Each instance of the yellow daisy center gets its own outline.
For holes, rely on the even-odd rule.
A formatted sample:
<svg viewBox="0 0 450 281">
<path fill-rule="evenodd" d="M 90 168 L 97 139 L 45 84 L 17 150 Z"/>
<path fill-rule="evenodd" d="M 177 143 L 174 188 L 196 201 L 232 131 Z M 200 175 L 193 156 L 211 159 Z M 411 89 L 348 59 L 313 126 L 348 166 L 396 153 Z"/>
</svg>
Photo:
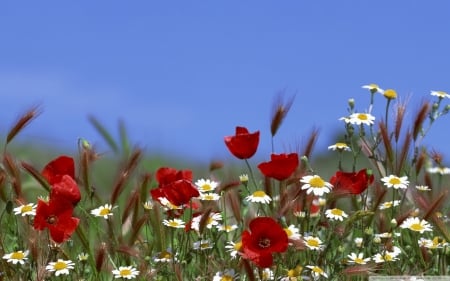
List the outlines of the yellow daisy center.
<svg viewBox="0 0 450 281">
<path fill-rule="evenodd" d="M 110 214 L 110 209 L 108 208 L 102 208 L 99 213 L 100 216 L 105 216 L 109 214 Z"/>
<path fill-rule="evenodd" d="M 176 221 L 169 221 L 169 223 L 168 223 L 170 227 L 178 227 L 180 224 Z"/>
<path fill-rule="evenodd" d="M 289 238 L 293 233 L 289 228 L 285 228 L 284 230 L 286 233 Z"/>
<path fill-rule="evenodd" d="M 124 277 L 132 275 L 132 271 L 129 269 L 122 269 L 122 271 L 121 269 L 119 273 L 120 275 L 120 276 Z"/>
<path fill-rule="evenodd" d="M 342 149 L 348 147 L 345 143 L 344 143 L 339 142 L 335 144 L 336 147 L 340 149 Z"/>
<path fill-rule="evenodd" d="M 397 94 L 395 90 L 391 89 L 386 89 L 388 90 L 385 90 L 383 95 L 387 98 L 390 99 L 395 99 L 397 96 Z"/>
<path fill-rule="evenodd" d="M 417 223 L 413 223 L 415 224 L 411 224 L 410 229 L 414 231 L 421 231 L 425 228 L 421 225 L 423 224 Z"/>
<path fill-rule="evenodd" d="M 364 264 L 364 260 L 361 258 L 358 257 L 354 259 L 354 262 L 358 264 Z"/>
<path fill-rule="evenodd" d="M 56 271 L 63 270 L 67 268 L 67 264 L 64 262 L 59 261 L 54 264 L 54 268 Z"/>
<path fill-rule="evenodd" d="M 364 120 L 362 121 L 368 120 L 368 118 L 367 114 L 366 114 L 361 113 L 357 115 L 357 118 L 360 120 Z"/>
<path fill-rule="evenodd" d="M 374 89 L 375 90 L 379 88 L 380 87 L 376 84 L 371 84 L 369 85 L 370 89 Z"/>
<path fill-rule="evenodd" d="M 238 251 L 240 250 L 242 246 L 242 242 L 238 242 L 234 244 L 234 248 L 237 252 Z"/>
<path fill-rule="evenodd" d="M 339 217 L 343 215 L 343 211 L 339 209 L 335 209 L 337 208 L 331 210 L 331 214 L 336 215 L 334 216 L 339 216 Z"/>
<path fill-rule="evenodd" d="M 316 272 L 314 273 L 322 274 L 325 272 L 320 268 L 316 266 L 312 268 L 312 271 Z"/>
<path fill-rule="evenodd" d="M 259 190 L 257 191 L 256 191 L 252 194 L 254 198 L 255 197 L 262 198 L 266 196 L 266 193 L 263 191 Z"/>
<path fill-rule="evenodd" d="M 307 242 L 308 245 L 312 247 L 319 247 L 320 244 L 318 243 L 320 242 L 315 239 L 308 239 Z"/>
<path fill-rule="evenodd" d="M 223 281 L 233 281 L 233 277 L 232 277 L 228 275 L 223 275 L 225 276 L 222 276 L 220 280 Z"/>
<path fill-rule="evenodd" d="M 204 191 L 210 191 L 214 189 L 210 186 L 212 185 L 206 184 L 205 184 L 200 188 Z"/>
<path fill-rule="evenodd" d="M 206 200 L 213 200 L 214 198 L 214 196 L 209 194 L 207 195 L 205 195 L 204 198 Z"/>
<path fill-rule="evenodd" d="M 387 261 L 392 261 L 393 260 L 393 256 L 389 254 L 385 254 L 384 256 L 384 260 Z"/>
<path fill-rule="evenodd" d="M 24 213 L 32 211 L 33 207 L 30 205 L 26 205 L 21 208 L 21 213 Z"/>
<path fill-rule="evenodd" d="M 391 178 L 389 181 L 390 184 L 395 185 L 401 184 L 401 180 L 398 178 Z"/>
<path fill-rule="evenodd" d="M 20 260 L 22 260 L 25 256 L 23 252 L 13 252 L 11 255 L 11 259 Z"/>
<path fill-rule="evenodd" d="M 317 176 L 313 177 L 309 182 L 310 186 L 314 188 L 320 188 L 325 186 L 325 182 L 321 177 Z"/>
</svg>

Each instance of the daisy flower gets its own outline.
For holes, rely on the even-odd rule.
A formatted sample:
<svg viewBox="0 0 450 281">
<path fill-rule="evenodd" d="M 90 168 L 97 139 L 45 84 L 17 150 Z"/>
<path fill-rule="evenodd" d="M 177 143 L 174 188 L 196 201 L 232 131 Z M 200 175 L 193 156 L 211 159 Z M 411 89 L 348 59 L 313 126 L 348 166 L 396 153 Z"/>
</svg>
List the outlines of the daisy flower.
<svg viewBox="0 0 450 281">
<path fill-rule="evenodd" d="M 366 85 L 363 85 L 362 88 L 367 89 L 372 93 L 378 93 L 376 92 L 383 94 L 384 92 L 384 90 L 380 88 L 377 84 L 370 84 Z"/>
<path fill-rule="evenodd" d="M 431 167 L 427 169 L 427 171 L 428 173 L 444 175 L 450 174 L 450 168 L 446 167 Z"/>
<path fill-rule="evenodd" d="M 320 267 L 311 265 L 306 265 L 307 268 L 311 269 L 311 273 L 313 277 L 315 280 L 321 277 L 322 276 L 326 278 L 328 278 L 328 276 Z"/>
<path fill-rule="evenodd" d="M 291 225 L 288 226 L 290 227 L 284 228 L 284 230 L 288 236 L 288 239 L 293 240 L 298 240 L 302 237 L 301 236 L 299 233 L 299 228 L 291 224 Z"/>
<path fill-rule="evenodd" d="M 184 228 L 185 226 L 185 222 L 183 220 L 174 218 L 176 219 L 172 219 L 168 220 L 167 219 L 163 220 L 163 224 L 169 227 L 176 228 Z"/>
<path fill-rule="evenodd" d="M 385 93 L 381 93 L 388 99 L 396 99 L 397 97 L 397 92 L 395 90 L 391 89 L 388 89 L 383 92 Z"/>
<path fill-rule="evenodd" d="M 446 98 L 450 98 L 450 95 L 445 92 L 441 91 L 431 91 L 431 93 L 429 93 L 433 96 L 436 96 L 441 99 Z"/>
<path fill-rule="evenodd" d="M 395 246 L 394 246 L 392 251 L 387 251 L 387 250 L 382 253 L 377 253 L 373 258 L 373 259 L 375 262 L 376 263 L 381 263 L 395 261 L 399 260 L 398 256 L 401 252 L 399 248 Z"/>
<path fill-rule="evenodd" d="M 208 239 L 204 240 L 201 240 L 193 243 L 193 249 L 196 250 L 203 250 L 210 249 L 212 248 L 214 244 Z"/>
<path fill-rule="evenodd" d="M 362 265 L 365 264 L 370 261 L 370 258 L 364 258 L 364 254 L 363 253 L 355 254 L 357 253 L 352 253 L 347 256 L 349 260 L 348 261 L 349 264 L 358 264 Z"/>
<path fill-rule="evenodd" d="M 132 266 L 120 266 L 118 269 L 112 270 L 112 274 L 114 275 L 114 279 L 115 278 L 134 279 L 135 278 L 139 275 L 139 271 L 135 268 Z"/>
<path fill-rule="evenodd" d="M 389 175 L 391 176 L 388 176 L 381 178 L 381 181 L 383 181 L 385 186 L 388 188 L 401 189 L 405 189 L 408 187 L 409 183 L 407 176 L 400 177 L 393 175 Z"/>
<path fill-rule="evenodd" d="M 337 208 L 333 208 L 335 209 L 329 209 L 325 211 L 325 213 L 326 217 L 332 220 L 336 220 L 343 221 L 343 219 L 348 217 L 348 216 L 344 211 Z"/>
<path fill-rule="evenodd" d="M 177 206 L 171 203 L 167 198 L 163 197 L 159 197 L 158 200 L 162 206 L 163 206 L 167 209 L 172 210 L 176 210 L 181 209 L 184 207 L 182 206 Z"/>
<path fill-rule="evenodd" d="M 80 262 L 84 262 L 87 261 L 87 260 L 89 256 L 89 254 L 83 253 L 79 253 L 77 257 Z"/>
<path fill-rule="evenodd" d="M 216 201 L 220 199 L 222 197 L 216 193 L 212 193 L 213 192 L 209 193 L 201 193 L 200 196 L 200 200 L 207 201 Z"/>
<path fill-rule="evenodd" d="M 249 178 L 248 174 L 243 174 L 239 176 L 239 178 L 240 182 L 246 184 L 249 180 Z"/>
<path fill-rule="evenodd" d="M 236 242 L 230 241 L 229 240 L 225 246 L 227 252 L 229 252 L 232 259 L 236 258 L 238 254 L 242 247 L 242 242 L 240 241 Z"/>
<path fill-rule="evenodd" d="M 356 237 L 354 240 L 354 241 L 356 245 L 356 247 L 361 248 L 363 244 L 363 238 L 359 237 Z"/>
<path fill-rule="evenodd" d="M 432 231 L 432 226 L 425 220 L 421 220 L 417 217 L 409 217 L 399 226 L 402 228 L 407 228 L 413 231 L 421 233 L 421 234 L 425 232 L 426 231 Z"/>
<path fill-rule="evenodd" d="M 327 149 L 335 151 L 337 150 L 340 151 L 351 151 L 351 149 L 346 143 L 338 142 L 336 143 L 327 147 L 329 148 Z"/>
<path fill-rule="evenodd" d="M 220 213 L 210 213 L 209 216 L 206 221 L 206 226 L 209 230 L 210 229 L 214 226 L 217 226 L 222 219 L 222 217 Z M 198 215 L 192 219 L 191 226 L 191 228 L 197 231 L 201 230 L 200 229 L 200 222 L 203 216 L 202 215 Z"/>
<path fill-rule="evenodd" d="M 27 204 L 23 205 L 22 205 L 13 209 L 15 215 L 27 216 L 27 215 L 31 216 L 35 216 L 36 214 L 36 209 L 37 205 L 32 203 Z"/>
<path fill-rule="evenodd" d="M 95 209 L 91 210 L 91 214 L 98 217 L 103 217 L 104 219 L 108 219 L 108 217 L 113 216 L 112 210 L 115 208 L 116 208 L 116 206 L 114 207 L 110 204 L 106 204 L 103 206 L 101 206 Z"/>
<path fill-rule="evenodd" d="M 446 241 L 439 238 L 440 237 L 435 237 L 433 240 L 424 238 L 423 237 L 418 240 L 418 243 L 420 247 L 424 247 L 430 249 L 434 249 L 443 248 L 445 245 L 446 247 L 448 243 L 444 242 Z"/>
<path fill-rule="evenodd" d="M 229 225 L 225 225 L 222 224 L 218 225 L 217 224 L 217 229 L 220 231 L 230 232 L 235 230 L 239 227 L 235 224 Z"/>
<path fill-rule="evenodd" d="M 305 244 L 309 249 L 314 250 L 320 250 L 322 247 L 322 242 L 318 237 L 310 236 L 305 236 L 303 239 Z"/>
<path fill-rule="evenodd" d="M 168 262 L 172 262 L 172 261 L 174 258 L 172 251 L 169 247 L 167 250 L 164 250 L 161 252 L 156 253 L 155 257 L 154 255 L 153 257 L 153 261 L 156 262 L 163 262 L 161 263 Z"/>
<path fill-rule="evenodd" d="M 28 256 L 29 251 L 16 251 L 11 253 L 3 255 L 3 259 L 5 259 L 10 263 L 16 264 L 18 263 L 23 265 L 28 258 L 27 256 Z"/>
<path fill-rule="evenodd" d="M 432 190 L 428 187 L 430 186 L 422 185 L 417 185 L 416 188 L 417 190 L 422 191 L 430 191 Z"/>
<path fill-rule="evenodd" d="M 71 260 L 67 260 L 59 259 L 55 262 L 51 262 L 46 266 L 46 270 L 51 272 L 55 272 L 55 276 L 58 276 L 64 274 L 64 275 L 68 275 L 70 269 L 74 269 L 74 265 L 75 265 Z"/>
<path fill-rule="evenodd" d="M 199 192 L 210 192 L 215 190 L 219 184 L 218 182 L 210 180 L 211 179 L 200 179 L 196 181 L 195 184 Z"/>
<path fill-rule="evenodd" d="M 316 175 L 310 175 L 306 176 L 303 176 L 300 181 L 300 182 L 304 183 L 301 188 L 303 190 L 307 189 L 307 194 L 313 193 L 314 195 L 319 196 L 323 196 L 324 193 L 329 193 L 332 188 L 333 188 L 332 184 L 329 183 L 323 180 L 320 176 Z"/>
<path fill-rule="evenodd" d="M 245 198 L 246 200 L 247 201 L 255 203 L 259 203 L 268 204 L 272 200 L 265 192 L 261 190 L 258 190 L 254 192 L 250 195 Z"/>
<path fill-rule="evenodd" d="M 384 202 L 379 205 L 379 209 L 381 210 L 388 209 L 392 207 L 398 206 L 400 204 L 401 200 L 393 200 L 395 201 L 390 201 Z"/>
<path fill-rule="evenodd" d="M 226 269 L 222 272 L 223 271 L 216 272 L 216 273 L 213 278 L 213 281 L 228 281 L 237 280 L 238 276 L 234 269 Z"/>
<path fill-rule="evenodd" d="M 152 210 L 154 206 L 154 204 L 152 200 L 147 200 L 147 201 L 143 203 L 143 206 L 145 210 Z"/>
<path fill-rule="evenodd" d="M 349 117 L 342 119 L 341 117 L 341 120 L 343 120 L 347 123 L 349 123 L 355 125 L 362 125 L 360 124 L 369 125 L 373 125 L 374 123 L 375 117 L 372 115 L 368 113 L 354 113 L 349 116 Z"/>
</svg>

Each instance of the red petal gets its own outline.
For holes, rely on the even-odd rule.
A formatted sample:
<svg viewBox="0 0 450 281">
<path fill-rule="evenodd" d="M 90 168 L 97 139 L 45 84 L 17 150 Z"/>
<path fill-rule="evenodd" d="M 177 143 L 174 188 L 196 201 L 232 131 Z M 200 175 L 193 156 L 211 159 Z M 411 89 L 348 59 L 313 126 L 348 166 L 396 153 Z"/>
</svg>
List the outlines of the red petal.
<svg viewBox="0 0 450 281">
<path fill-rule="evenodd" d="M 43 177 L 46 178 L 50 185 L 51 185 L 60 181 L 63 175 L 67 175 L 75 179 L 75 166 L 73 158 L 66 156 L 60 156 L 47 164 L 44 168 L 42 172 Z"/>
</svg>

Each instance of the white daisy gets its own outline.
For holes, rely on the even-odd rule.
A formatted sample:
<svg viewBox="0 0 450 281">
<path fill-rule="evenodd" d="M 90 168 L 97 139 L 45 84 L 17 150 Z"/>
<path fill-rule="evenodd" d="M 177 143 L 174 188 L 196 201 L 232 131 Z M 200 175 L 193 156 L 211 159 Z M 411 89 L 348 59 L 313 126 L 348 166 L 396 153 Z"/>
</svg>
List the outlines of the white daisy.
<svg viewBox="0 0 450 281">
<path fill-rule="evenodd" d="M 433 96 L 436 96 L 440 98 L 441 99 L 446 98 L 450 98 L 450 95 L 445 92 L 441 91 L 431 91 L 431 93 L 429 93 Z"/>
<path fill-rule="evenodd" d="M 385 186 L 388 188 L 401 189 L 405 189 L 408 187 L 409 183 L 407 176 L 400 177 L 393 175 L 389 175 L 391 176 L 388 176 L 381 178 L 381 181 L 383 181 Z"/>
<path fill-rule="evenodd" d="M 364 258 L 364 254 L 363 253 L 355 254 L 357 253 L 352 253 L 347 256 L 349 260 L 348 261 L 349 264 L 358 264 L 362 265 L 365 264 L 370 261 L 370 258 Z"/>
<path fill-rule="evenodd" d="M 161 252 L 156 253 L 155 257 L 154 255 L 153 257 L 153 261 L 156 262 L 166 263 L 171 262 L 175 259 L 174 258 L 171 248 L 166 249 L 168 250 L 164 250 Z"/>
<path fill-rule="evenodd" d="M 219 184 L 218 182 L 208 179 L 200 179 L 196 181 L 195 184 L 197 188 L 200 192 L 211 192 L 215 190 Z"/>
<path fill-rule="evenodd" d="M 344 211 L 337 208 L 333 208 L 335 209 L 329 209 L 325 211 L 325 213 L 326 217 L 332 220 L 336 220 L 343 221 L 343 219 L 348 217 L 348 216 Z"/>
<path fill-rule="evenodd" d="M 430 191 L 432 190 L 428 187 L 430 186 L 422 185 L 417 185 L 416 188 L 417 190 L 422 191 Z"/>
<path fill-rule="evenodd" d="M 372 93 L 378 93 L 376 92 L 383 94 L 384 92 L 384 90 L 380 88 L 377 84 L 370 84 L 366 85 L 363 85 L 362 88 L 367 89 Z"/>
<path fill-rule="evenodd" d="M 69 271 L 70 269 L 74 269 L 74 265 L 75 265 L 72 261 L 68 260 L 59 259 L 55 262 L 51 262 L 46 266 L 46 270 L 51 272 L 55 272 L 55 276 L 58 276 L 63 274 L 65 275 L 69 275 Z"/>
<path fill-rule="evenodd" d="M 211 249 L 213 247 L 214 243 L 213 243 L 208 239 L 204 239 L 206 240 L 201 240 L 193 243 L 193 249 L 196 250 L 202 250 Z"/>
<path fill-rule="evenodd" d="M 351 149 L 346 143 L 338 142 L 336 143 L 327 147 L 329 148 L 327 149 L 335 151 L 337 150 L 340 151 L 351 151 Z"/>
<path fill-rule="evenodd" d="M 115 278 L 134 279 L 135 278 L 139 275 L 139 271 L 135 268 L 132 266 L 120 266 L 118 269 L 112 270 L 112 274 L 114 275 L 114 279 Z"/>
<path fill-rule="evenodd" d="M 436 174 L 445 175 L 450 174 L 450 168 L 446 167 L 431 167 L 427 169 L 427 172 L 432 174 Z"/>
<path fill-rule="evenodd" d="M 183 220 L 175 218 L 176 219 L 172 219 L 168 220 L 167 219 L 163 220 L 163 224 L 169 227 L 176 228 L 184 228 L 185 226 L 185 222 Z"/>
<path fill-rule="evenodd" d="M 237 280 L 238 276 L 234 269 L 226 269 L 222 272 L 223 271 L 216 272 L 216 273 L 213 278 L 213 281 L 230 281 Z"/>
<path fill-rule="evenodd" d="M 242 247 L 242 242 L 240 241 L 236 242 L 230 241 L 229 240 L 225 246 L 227 252 L 229 252 L 232 259 L 236 258 L 238 255 L 238 254 Z"/>
<path fill-rule="evenodd" d="M 299 233 L 300 229 L 292 224 L 285 228 L 284 229 L 288 237 L 288 239 L 293 240 L 298 240 L 302 237 L 301 236 Z"/>
<path fill-rule="evenodd" d="M 376 262 L 374 263 L 379 263 L 390 262 L 399 260 L 399 258 L 398 257 L 401 252 L 401 251 L 398 247 L 394 246 L 392 251 L 388 251 L 386 249 L 385 251 L 381 253 L 377 253 L 373 258 L 373 260 Z"/>
<path fill-rule="evenodd" d="M 219 231 L 220 231 L 230 232 L 235 230 L 239 227 L 235 224 L 229 225 L 225 225 L 221 224 L 216 226 Z"/>
<path fill-rule="evenodd" d="M 16 251 L 11 253 L 3 255 L 3 259 L 5 259 L 10 263 L 16 264 L 18 263 L 23 265 L 28 258 L 27 256 L 28 256 L 29 251 Z"/>
<path fill-rule="evenodd" d="M 36 214 L 36 209 L 37 205 L 32 203 L 27 204 L 23 205 L 22 205 L 13 209 L 15 215 L 27 216 L 27 215 L 31 216 L 35 216 Z"/>
<path fill-rule="evenodd" d="M 374 123 L 375 117 L 372 115 L 368 113 L 353 113 L 348 117 L 344 119 L 340 118 L 343 120 L 347 123 L 349 123 L 355 125 L 362 125 L 360 124 L 369 125 L 373 125 Z"/>
<path fill-rule="evenodd" d="M 305 236 L 303 239 L 305 244 L 309 249 L 314 250 L 319 250 L 323 247 L 322 242 L 318 237 L 310 236 Z"/>
<path fill-rule="evenodd" d="M 206 221 L 206 228 L 211 229 L 212 227 L 217 226 L 222 219 L 222 217 L 220 213 L 210 213 Z M 200 229 L 200 222 L 202 219 L 203 215 L 199 215 L 195 217 L 194 217 L 191 222 L 191 228 L 197 231 L 201 230 Z"/>
<path fill-rule="evenodd" d="M 300 180 L 300 182 L 304 183 L 301 188 L 303 190 L 307 190 L 307 194 L 313 193 L 314 195 L 319 196 L 323 196 L 324 193 L 329 193 L 332 188 L 333 188 L 332 184 L 329 183 L 323 180 L 320 176 L 316 175 L 310 175 L 306 176 L 303 176 Z"/>
<path fill-rule="evenodd" d="M 200 200 L 207 201 L 216 201 L 220 199 L 221 198 L 219 194 L 211 192 L 209 193 L 200 193 Z"/>
<path fill-rule="evenodd" d="M 113 207 L 111 204 L 106 204 L 103 206 L 101 206 L 95 209 L 91 210 L 91 214 L 98 217 L 104 217 L 102 218 L 107 219 L 112 216 L 113 216 L 112 210 L 118 206 Z"/>
<path fill-rule="evenodd" d="M 267 204 L 271 202 L 269 201 L 272 201 L 271 197 L 267 195 L 264 191 L 260 190 L 257 190 L 250 195 L 245 198 L 246 200 L 247 201 L 255 203 L 260 203 Z"/>
<path fill-rule="evenodd" d="M 320 267 L 311 265 L 306 265 L 307 268 L 311 269 L 311 273 L 314 279 L 315 280 L 316 280 L 322 276 L 326 278 L 328 278 L 328 276 Z"/>
<path fill-rule="evenodd" d="M 392 207 L 398 206 L 400 204 L 401 200 L 393 200 L 395 201 L 390 201 L 384 202 L 379 205 L 379 209 L 381 210 L 388 209 Z"/>
<path fill-rule="evenodd" d="M 399 226 L 402 228 L 407 228 L 413 231 L 421 233 L 421 234 L 425 232 L 426 231 L 432 231 L 432 226 L 425 220 L 421 220 L 417 217 L 409 217 Z"/>
</svg>

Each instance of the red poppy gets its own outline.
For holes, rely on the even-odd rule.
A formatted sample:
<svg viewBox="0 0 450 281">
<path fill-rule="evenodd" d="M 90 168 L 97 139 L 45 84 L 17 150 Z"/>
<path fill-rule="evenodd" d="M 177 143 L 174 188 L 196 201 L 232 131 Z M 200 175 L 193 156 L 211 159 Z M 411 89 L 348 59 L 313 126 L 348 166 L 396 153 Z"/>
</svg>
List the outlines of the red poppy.
<svg viewBox="0 0 450 281">
<path fill-rule="evenodd" d="M 263 174 L 267 177 L 274 178 L 281 181 L 290 177 L 297 168 L 299 164 L 298 153 L 292 153 L 288 154 L 271 154 L 271 161 L 267 162 L 259 163 L 258 167 Z"/>
<path fill-rule="evenodd" d="M 374 181 L 374 177 L 372 173 L 369 173 L 368 169 L 363 169 L 357 172 L 347 172 L 337 171 L 334 176 L 331 177 L 330 182 L 334 187 L 332 192 L 339 195 L 354 194 L 360 194 L 366 190 L 370 184 Z"/>
<path fill-rule="evenodd" d="M 249 227 L 250 231 L 245 230 L 242 234 L 242 255 L 243 257 L 252 261 L 259 267 L 263 268 L 272 266 L 273 262 L 273 258 L 272 254 L 276 252 L 283 252 L 287 250 L 288 244 L 288 236 L 281 226 L 273 219 L 269 217 L 257 217 L 250 222 Z"/>
<path fill-rule="evenodd" d="M 66 156 L 60 156 L 47 164 L 43 169 L 42 174 L 47 180 L 51 186 L 55 183 L 60 182 L 64 175 L 68 175 L 74 179 L 75 177 L 75 167 L 73 158 Z"/>
<path fill-rule="evenodd" d="M 156 178 L 159 184 L 158 188 L 150 190 L 153 199 L 159 201 L 159 198 L 165 198 L 174 205 L 179 206 L 186 204 L 194 197 L 198 197 L 200 195 L 199 192 L 192 182 L 192 171 L 187 170 L 183 170 L 177 171 L 176 169 L 165 167 L 159 169 L 156 173 Z"/>
<path fill-rule="evenodd" d="M 224 138 L 225 143 L 231 153 L 236 157 L 240 159 L 247 159 L 252 157 L 256 152 L 258 147 L 259 141 L 260 132 L 258 131 L 253 133 L 249 133 L 248 128 L 236 126 L 236 132 L 234 136 L 228 136 Z"/>
<path fill-rule="evenodd" d="M 48 227 L 50 234 L 51 238 L 57 243 L 61 243 L 69 239 L 72 234 L 75 230 L 79 223 L 79 219 L 75 217 L 72 217 L 73 211 L 73 206 L 68 202 L 64 200 L 55 200 L 51 199 L 48 203 L 39 199 L 34 220 L 34 228 L 38 230 L 42 230 Z"/>
<path fill-rule="evenodd" d="M 53 184 L 51 188 L 50 197 L 52 199 L 57 199 L 61 200 L 62 199 L 70 201 L 73 205 L 76 205 L 81 199 L 81 195 L 77 184 L 73 178 L 68 175 L 63 175 L 60 181 Z"/>
</svg>

